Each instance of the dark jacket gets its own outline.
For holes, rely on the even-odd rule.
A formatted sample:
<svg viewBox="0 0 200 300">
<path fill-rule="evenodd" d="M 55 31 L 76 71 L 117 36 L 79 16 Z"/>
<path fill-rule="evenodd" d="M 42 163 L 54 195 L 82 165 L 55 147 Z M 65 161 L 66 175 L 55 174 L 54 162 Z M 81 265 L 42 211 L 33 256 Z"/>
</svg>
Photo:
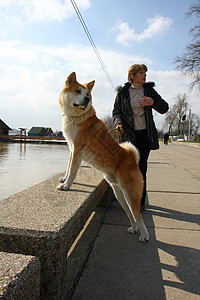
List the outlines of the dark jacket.
<svg viewBox="0 0 200 300">
<path fill-rule="evenodd" d="M 118 92 L 115 100 L 113 112 L 113 117 L 115 126 L 121 123 L 124 130 L 123 141 L 129 141 L 135 144 L 135 140 L 134 119 L 132 109 L 130 103 L 130 98 L 129 91 L 130 83 L 127 82 Z M 155 125 L 153 118 L 152 112 L 152 108 L 162 114 L 166 113 L 170 107 L 168 105 L 155 90 L 154 87 L 154 82 L 144 83 L 144 96 L 150 97 L 154 100 L 154 104 L 151 106 L 144 107 L 145 116 L 146 122 L 146 126 L 150 143 L 150 150 L 154 150 L 159 148 L 158 137 L 157 131 Z"/>
</svg>

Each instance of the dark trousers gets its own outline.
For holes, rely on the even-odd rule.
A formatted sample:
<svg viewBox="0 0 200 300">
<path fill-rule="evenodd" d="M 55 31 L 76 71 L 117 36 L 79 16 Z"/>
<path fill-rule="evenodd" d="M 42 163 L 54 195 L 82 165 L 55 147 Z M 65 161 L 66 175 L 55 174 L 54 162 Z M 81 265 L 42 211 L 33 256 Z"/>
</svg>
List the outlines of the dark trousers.
<svg viewBox="0 0 200 300">
<path fill-rule="evenodd" d="M 136 131 L 136 141 L 135 145 L 139 151 L 140 155 L 139 166 L 141 172 L 143 176 L 144 184 L 143 193 L 141 201 L 141 206 L 144 206 L 145 204 L 146 190 L 146 181 L 147 165 L 147 161 L 149 156 L 150 150 L 150 144 L 147 132 L 147 130 L 138 130 L 140 131 Z"/>
</svg>

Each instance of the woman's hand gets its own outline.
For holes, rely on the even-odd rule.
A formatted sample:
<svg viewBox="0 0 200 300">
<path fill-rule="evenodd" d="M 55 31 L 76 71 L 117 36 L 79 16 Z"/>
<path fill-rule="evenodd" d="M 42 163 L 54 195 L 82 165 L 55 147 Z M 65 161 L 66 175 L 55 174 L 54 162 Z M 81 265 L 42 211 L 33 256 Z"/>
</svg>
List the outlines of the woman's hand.
<svg viewBox="0 0 200 300">
<path fill-rule="evenodd" d="M 119 123 L 116 127 L 116 132 L 120 134 L 122 131 L 122 125 L 120 124 Z"/>
<path fill-rule="evenodd" d="M 145 106 L 152 106 L 154 104 L 154 100 L 150 97 L 145 97 L 147 96 L 143 97 L 141 101 L 141 105 L 144 107 Z"/>
</svg>

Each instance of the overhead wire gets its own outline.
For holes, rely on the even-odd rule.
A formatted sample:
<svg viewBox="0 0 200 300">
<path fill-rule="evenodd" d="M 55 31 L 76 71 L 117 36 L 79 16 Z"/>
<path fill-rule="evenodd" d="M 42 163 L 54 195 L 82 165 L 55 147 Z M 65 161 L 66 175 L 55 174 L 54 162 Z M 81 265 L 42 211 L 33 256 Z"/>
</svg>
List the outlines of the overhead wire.
<svg viewBox="0 0 200 300">
<path fill-rule="evenodd" d="M 72 4 L 80 22 L 89 40 L 96 55 L 105 73 L 110 84 L 115 91 L 115 87 L 111 78 L 104 63 L 102 58 L 101 57 L 97 48 L 91 35 L 83 18 L 75 1 L 74 0 L 70 0 Z"/>
</svg>

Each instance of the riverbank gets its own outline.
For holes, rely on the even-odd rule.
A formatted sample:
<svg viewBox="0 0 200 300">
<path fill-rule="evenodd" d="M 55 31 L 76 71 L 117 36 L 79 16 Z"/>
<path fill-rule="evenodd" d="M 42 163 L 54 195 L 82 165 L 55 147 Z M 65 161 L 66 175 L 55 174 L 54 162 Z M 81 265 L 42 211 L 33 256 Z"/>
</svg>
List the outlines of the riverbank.
<svg viewBox="0 0 200 300">
<path fill-rule="evenodd" d="M 25 143 L 33 143 L 50 144 L 67 144 L 67 142 L 64 137 L 59 137 L 39 136 L 27 136 L 16 135 L 12 136 L 1 136 L 0 138 L 0 142 L 8 142 Z"/>
</svg>

